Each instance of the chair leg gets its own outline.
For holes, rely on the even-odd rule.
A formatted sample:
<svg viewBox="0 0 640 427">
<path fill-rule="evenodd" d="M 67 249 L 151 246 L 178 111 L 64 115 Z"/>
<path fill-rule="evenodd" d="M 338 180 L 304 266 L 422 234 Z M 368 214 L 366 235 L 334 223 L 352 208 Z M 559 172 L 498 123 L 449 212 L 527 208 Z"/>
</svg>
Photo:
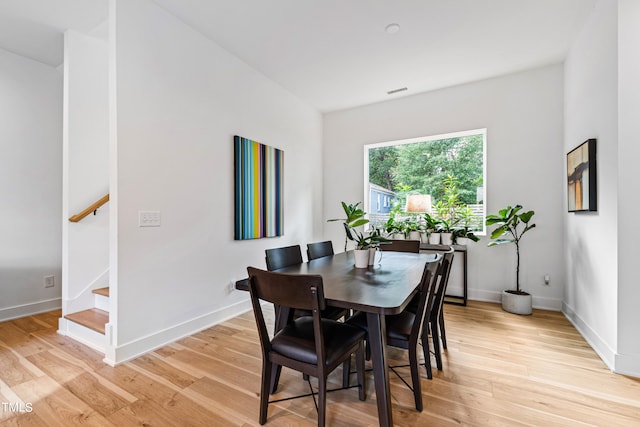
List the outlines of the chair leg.
<svg viewBox="0 0 640 427">
<path fill-rule="evenodd" d="M 319 387 L 318 394 L 318 427 L 325 427 L 326 409 L 326 384 L 327 378 L 323 377 L 318 379 L 318 383 Z"/>
<path fill-rule="evenodd" d="M 351 361 L 351 357 L 349 356 L 343 363 L 343 388 L 344 386 L 346 388 L 350 386 L 350 377 Z"/>
<path fill-rule="evenodd" d="M 422 337 L 421 337 L 425 367 L 427 374 L 427 379 L 432 379 L 432 371 L 430 355 L 429 333 L 427 328 L 424 328 L 422 332 Z"/>
<path fill-rule="evenodd" d="M 436 360 L 436 366 L 438 370 L 442 370 L 442 361 L 440 349 L 440 343 L 438 331 L 438 326 L 437 321 L 431 322 L 431 335 L 434 349 L 434 353 Z"/>
<path fill-rule="evenodd" d="M 280 375 L 282 367 L 281 366 L 276 364 L 272 364 L 271 367 L 270 377 L 271 379 L 270 389 L 270 393 L 273 394 L 276 392 L 278 386 L 279 380 Z"/>
<path fill-rule="evenodd" d="M 356 353 L 356 358 L 357 376 L 359 388 L 359 398 L 362 402 L 366 400 L 366 383 L 365 370 L 364 355 L 363 346 L 361 343 Z"/>
<path fill-rule="evenodd" d="M 269 397 L 269 392 L 271 381 L 271 377 L 273 368 L 271 364 L 267 361 L 263 361 L 262 368 L 261 390 L 260 393 L 260 404 L 259 423 L 262 425 L 266 423 L 267 417 Z"/>
<path fill-rule="evenodd" d="M 423 408 L 422 398 L 420 377 L 419 372 L 419 366 L 417 354 L 417 346 L 410 346 L 413 347 L 409 349 L 409 361 L 411 373 L 414 396 L 415 406 L 417 411 L 422 412 Z"/>
<path fill-rule="evenodd" d="M 439 323 L 440 335 L 442 343 L 442 347 L 443 349 L 447 349 L 447 345 L 445 327 L 443 311 L 441 310 L 439 318 Z"/>
</svg>

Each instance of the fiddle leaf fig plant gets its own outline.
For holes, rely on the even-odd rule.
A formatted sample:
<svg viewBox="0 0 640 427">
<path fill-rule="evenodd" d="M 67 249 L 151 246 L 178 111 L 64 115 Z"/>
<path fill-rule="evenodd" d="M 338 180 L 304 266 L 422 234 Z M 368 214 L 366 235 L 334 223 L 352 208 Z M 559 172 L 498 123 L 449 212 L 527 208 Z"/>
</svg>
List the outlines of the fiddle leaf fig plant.
<svg viewBox="0 0 640 427">
<path fill-rule="evenodd" d="M 516 267 L 516 293 L 520 294 L 527 293 L 520 290 L 519 274 L 520 256 L 520 242 L 524 234 L 536 227 L 531 221 L 535 212 L 532 210 L 520 213 L 523 208 L 520 204 L 513 206 L 509 206 L 500 210 L 497 215 L 486 215 L 486 226 L 498 225 L 492 232 L 491 237 L 492 241 L 487 245 L 490 247 L 499 245 L 512 243 L 515 245 L 517 258 Z"/>
</svg>

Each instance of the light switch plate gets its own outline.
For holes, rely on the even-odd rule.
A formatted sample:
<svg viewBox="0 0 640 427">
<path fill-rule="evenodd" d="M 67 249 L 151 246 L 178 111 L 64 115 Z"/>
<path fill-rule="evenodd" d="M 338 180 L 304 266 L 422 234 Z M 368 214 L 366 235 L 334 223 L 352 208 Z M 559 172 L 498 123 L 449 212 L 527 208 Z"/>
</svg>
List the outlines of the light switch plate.
<svg viewBox="0 0 640 427">
<path fill-rule="evenodd" d="M 139 211 L 139 227 L 159 227 L 161 224 L 161 216 L 160 211 Z"/>
</svg>

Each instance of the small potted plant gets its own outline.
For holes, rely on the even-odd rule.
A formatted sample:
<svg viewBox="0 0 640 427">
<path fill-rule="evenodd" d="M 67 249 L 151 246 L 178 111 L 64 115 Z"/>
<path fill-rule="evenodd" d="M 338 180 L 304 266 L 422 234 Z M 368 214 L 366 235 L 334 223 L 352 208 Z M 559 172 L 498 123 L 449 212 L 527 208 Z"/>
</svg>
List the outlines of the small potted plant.
<svg viewBox="0 0 640 427">
<path fill-rule="evenodd" d="M 523 314 L 527 315 L 532 313 L 532 299 L 531 295 L 520 288 L 520 243 L 524 234 L 536 227 L 531 221 L 535 212 L 532 210 L 520 213 L 523 208 L 520 204 L 513 207 L 509 206 L 499 211 L 497 215 L 487 215 L 486 220 L 486 226 L 498 225 L 493 231 L 491 237 L 492 241 L 487 245 L 491 247 L 504 244 L 514 244 L 516 249 L 516 289 L 504 290 L 502 294 L 502 308 L 506 311 L 517 314 Z"/>
<path fill-rule="evenodd" d="M 440 221 L 439 228 L 442 245 L 453 245 L 453 233 L 456 227 L 457 221 L 455 218 L 451 219 L 445 218 L 441 218 Z"/>
<path fill-rule="evenodd" d="M 461 208 L 457 211 L 457 215 L 459 219 L 458 222 L 462 224 L 455 228 L 453 233 L 454 239 L 454 243 L 461 245 L 466 245 L 469 240 L 476 242 L 479 242 L 479 237 L 476 236 L 471 228 L 471 224 L 473 219 L 473 211 L 467 206 Z"/>
<path fill-rule="evenodd" d="M 440 244 L 440 235 L 439 230 L 440 220 L 432 216 L 428 213 L 425 213 L 424 216 L 425 226 L 425 230 L 428 235 L 428 244 Z"/>
<path fill-rule="evenodd" d="M 348 240 L 355 240 L 351 231 L 358 227 L 369 223 L 369 219 L 365 218 L 366 212 L 359 208 L 360 202 L 348 205 L 344 202 L 340 202 L 347 218 L 337 219 L 329 219 L 328 222 L 343 221 L 345 232 L 345 242 L 344 251 L 347 251 Z"/>
<path fill-rule="evenodd" d="M 395 217 L 391 215 L 385 224 L 385 228 L 384 229 L 387 234 L 387 236 L 393 239 L 397 238 L 398 235 L 402 235 L 403 231 L 402 230 L 401 224 L 395 221 Z"/>
<path fill-rule="evenodd" d="M 331 219 L 327 222 L 338 221 L 343 221 L 345 232 L 345 253 L 347 249 L 348 240 L 354 241 L 356 245 L 354 252 L 354 260 L 356 268 L 367 268 L 369 264 L 370 249 L 375 247 L 380 243 L 388 240 L 380 236 L 380 232 L 376 230 L 368 236 L 363 233 L 355 229 L 370 222 L 365 218 L 366 212 L 359 208 L 360 202 L 353 204 L 348 204 L 341 202 L 346 218 L 340 219 Z"/>
<path fill-rule="evenodd" d="M 407 218 L 403 223 L 403 231 L 405 239 L 416 240 L 420 240 L 420 236 L 419 225 L 413 218 Z"/>
</svg>

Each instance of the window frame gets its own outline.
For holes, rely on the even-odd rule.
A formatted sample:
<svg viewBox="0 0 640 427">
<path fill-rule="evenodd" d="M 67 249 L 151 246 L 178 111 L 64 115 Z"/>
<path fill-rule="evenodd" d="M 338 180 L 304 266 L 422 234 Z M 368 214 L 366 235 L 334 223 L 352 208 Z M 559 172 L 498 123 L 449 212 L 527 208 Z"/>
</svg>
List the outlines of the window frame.
<svg viewBox="0 0 640 427">
<path fill-rule="evenodd" d="M 363 191 L 364 195 L 363 209 L 368 212 L 370 210 L 369 189 L 369 150 L 373 148 L 377 148 L 409 144 L 421 142 L 426 142 L 481 134 L 483 139 L 482 157 L 483 159 L 483 170 L 482 203 L 485 207 L 482 220 L 482 230 L 473 233 L 479 236 L 483 236 L 487 235 L 486 222 L 485 224 L 487 212 L 486 208 L 487 192 L 487 127 L 477 129 L 427 136 L 405 139 L 388 141 L 366 144 L 363 147 L 364 167 L 363 174 L 364 187 Z M 364 228 L 369 231 L 370 227 L 368 223 Z M 369 214 L 365 215 L 368 219 Z"/>
</svg>

